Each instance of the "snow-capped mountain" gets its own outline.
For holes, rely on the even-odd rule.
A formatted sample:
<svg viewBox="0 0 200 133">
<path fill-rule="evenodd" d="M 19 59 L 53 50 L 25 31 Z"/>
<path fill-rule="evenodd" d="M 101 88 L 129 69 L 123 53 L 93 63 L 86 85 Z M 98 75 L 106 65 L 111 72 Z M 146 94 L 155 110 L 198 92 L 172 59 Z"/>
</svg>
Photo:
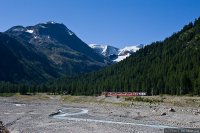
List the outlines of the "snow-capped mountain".
<svg viewBox="0 0 200 133">
<path fill-rule="evenodd" d="M 97 53 L 109 58 L 112 60 L 114 61 L 112 62 L 118 62 L 128 57 L 135 52 L 141 48 L 142 48 L 145 46 L 141 44 L 139 45 L 131 46 L 127 46 L 127 47 L 120 49 L 112 46 L 106 45 L 92 44 L 88 45 L 97 52 Z"/>
<path fill-rule="evenodd" d="M 140 45 L 132 46 L 126 46 L 126 47 L 119 50 L 119 54 L 117 55 L 126 55 L 128 53 L 132 54 L 133 53 L 140 49 L 141 48 L 143 48 L 143 46 L 141 43 Z"/>
<path fill-rule="evenodd" d="M 97 52 L 97 53 L 107 57 L 114 54 L 117 55 L 118 55 L 119 51 L 119 48 L 113 47 L 114 46 L 104 45 L 92 44 L 88 45 Z"/>
</svg>

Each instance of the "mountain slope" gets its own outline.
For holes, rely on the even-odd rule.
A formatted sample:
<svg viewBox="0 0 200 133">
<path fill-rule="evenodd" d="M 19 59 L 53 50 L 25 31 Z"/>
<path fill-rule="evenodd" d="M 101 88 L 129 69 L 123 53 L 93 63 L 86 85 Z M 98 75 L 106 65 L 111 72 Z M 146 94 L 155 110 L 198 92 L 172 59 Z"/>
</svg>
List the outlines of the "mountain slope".
<svg viewBox="0 0 200 133">
<path fill-rule="evenodd" d="M 40 80 L 42 83 L 42 81 L 46 81 L 48 79 L 53 79 L 53 77 L 58 77 L 58 73 L 57 73 L 55 68 L 49 64 L 49 63 L 46 57 L 39 53 L 35 53 L 35 49 L 34 48 L 30 48 L 28 49 L 25 47 L 23 45 L 13 38 L 12 38 L 7 35 L 0 33 L 0 61 L 1 59 L 0 68 L 0 81 L 8 81 L 12 82 L 25 81 L 36 81 Z"/>
<path fill-rule="evenodd" d="M 110 64 L 110 61 L 104 57 L 98 54 L 94 51 L 86 44 L 81 40 L 70 30 L 63 24 L 52 22 L 45 23 L 41 23 L 34 26 L 22 27 L 24 26 L 14 26 L 4 33 L 15 39 L 21 44 L 19 49 L 22 47 L 29 51 L 27 53 L 30 51 L 34 52 L 34 54 L 45 59 L 39 60 L 38 66 L 48 70 L 48 72 L 42 72 L 37 74 L 47 75 L 43 78 L 47 80 L 50 79 L 54 79 L 61 76 L 66 75 L 74 75 L 82 73 L 94 71 L 99 69 Z M 32 56 L 34 59 L 34 56 L 30 55 L 25 64 L 32 65 Z M 38 76 L 36 75 L 34 76 L 28 75 L 33 78 L 27 79 L 28 81 Z M 16 53 L 14 57 L 19 58 L 17 53 Z M 36 71 L 40 71 L 36 69 L 38 68 L 34 66 Z M 14 53 L 18 51 L 13 50 Z M 13 45 L 11 45 L 17 47 L 19 46 Z M 56 74 L 50 74 L 54 72 Z M 49 65 L 44 66 L 48 63 Z M 37 80 L 40 81 L 40 79 Z M 6 40 L 1 40 L 4 41 Z"/>
<path fill-rule="evenodd" d="M 94 73 L 87 74 L 82 76 L 76 77 L 72 80 L 67 78 L 62 80 L 58 81 L 59 84 L 63 84 L 68 89 L 67 91 L 73 94 L 82 94 L 89 95 L 97 93 L 101 93 L 103 91 L 144 91 L 149 94 L 170 94 L 174 95 L 187 94 L 196 94 L 200 95 L 200 17 L 198 20 L 185 26 L 181 31 L 174 34 L 170 37 L 160 42 L 156 42 L 141 49 L 132 55 L 128 58 L 112 66 Z"/>
</svg>

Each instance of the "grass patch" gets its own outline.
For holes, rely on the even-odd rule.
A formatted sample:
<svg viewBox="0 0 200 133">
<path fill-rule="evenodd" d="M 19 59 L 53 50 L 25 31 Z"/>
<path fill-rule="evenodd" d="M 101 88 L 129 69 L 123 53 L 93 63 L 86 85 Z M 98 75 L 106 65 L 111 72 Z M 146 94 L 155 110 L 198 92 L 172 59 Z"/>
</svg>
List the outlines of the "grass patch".
<svg viewBox="0 0 200 133">
<path fill-rule="evenodd" d="M 154 103 L 158 103 L 163 102 L 163 99 L 147 98 L 141 97 L 127 97 L 126 96 L 125 101 L 132 101 L 133 102 L 134 101 L 139 102 L 143 102 Z"/>
<path fill-rule="evenodd" d="M 95 97 L 85 96 L 73 96 L 70 95 L 66 96 L 62 96 L 62 100 L 65 102 L 80 103 L 95 102 L 96 102 Z"/>
<path fill-rule="evenodd" d="M 0 97 L 10 97 L 16 94 L 14 93 L 0 93 Z"/>
</svg>

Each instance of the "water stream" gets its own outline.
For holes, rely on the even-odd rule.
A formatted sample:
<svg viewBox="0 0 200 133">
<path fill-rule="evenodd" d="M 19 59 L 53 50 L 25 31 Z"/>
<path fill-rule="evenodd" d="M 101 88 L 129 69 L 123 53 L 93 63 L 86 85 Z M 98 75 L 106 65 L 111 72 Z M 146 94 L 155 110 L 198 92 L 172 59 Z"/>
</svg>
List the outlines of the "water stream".
<svg viewBox="0 0 200 133">
<path fill-rule="evenodd" d="M 64 108 L 60 110 L 59 109 L 59 113 L 55 113 L 57 114 L 53 115 L 53 118 L 60 119 L 70 120 L 75 121 L 81 121 L 90 122 L 105 123 L 112 124 L 129 125 L 140 126 L 156 128 L 162 129 L 167 128 L 177 128 L 175 127 L 165 125 L 153 124 L 144 124 L 140 123 L 124 122 L 108 120 L 102 120 L 94 119 L 88 118 L 90 119 L 85 118 L 81 118 L 73 117 L 74 116 L 83 115 L 88 113 L 88 110 L 87 109 L 75 108 Z"/>
</svg>

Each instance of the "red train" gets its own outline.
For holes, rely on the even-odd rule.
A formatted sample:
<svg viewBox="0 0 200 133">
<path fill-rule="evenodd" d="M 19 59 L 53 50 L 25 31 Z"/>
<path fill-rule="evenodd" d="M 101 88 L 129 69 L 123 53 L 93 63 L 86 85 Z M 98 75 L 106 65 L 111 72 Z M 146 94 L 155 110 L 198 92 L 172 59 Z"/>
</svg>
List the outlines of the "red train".
<svg viewBox="0 0 200 133">
<path fill-rule="evenodd" d="M 109 96 L 146 96 L 146 92 L 103 92 L 102 95 Z"/>
</svg>

